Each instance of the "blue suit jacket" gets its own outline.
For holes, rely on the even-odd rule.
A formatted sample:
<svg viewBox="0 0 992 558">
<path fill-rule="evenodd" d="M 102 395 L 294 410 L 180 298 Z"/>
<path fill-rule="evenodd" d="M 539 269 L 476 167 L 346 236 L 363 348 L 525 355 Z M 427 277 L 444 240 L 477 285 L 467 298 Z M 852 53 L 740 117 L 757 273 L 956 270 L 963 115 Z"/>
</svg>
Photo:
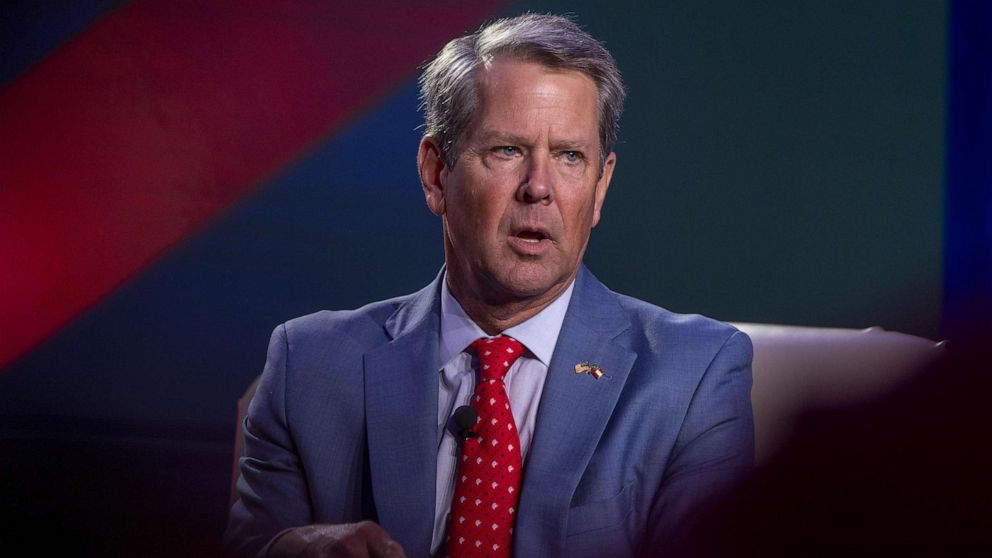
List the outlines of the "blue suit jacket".
<svg viewBox="0 0 992 558">
<path fill-rule="evenodd" d="M 695 506 L 751 465 L 753 450 L 753 425 L 750 402 L 751 344 L 746 335 L 724 324 L 698 316 L 677 315 L 635 299 L 612 293 L 582 266 L 547 375 L 531 448 L 525 463 L 514 542 L 515 557 L 653 555 L 676 537 Z M 410 558 L 429 556 L 435 501 L 441 276 L 416 294 L 371 304 L 355 311 L 320 312 L 285 323 L 273 332 L 265 370 L 244 424 L 245 455 L 226 537 L 228 546 L 239 554 L 253 555 L 285 527 L 376 519 L 404 548 Z M 594 361 L 606 374 L 599 379 L 573 371 L 576 363 Z"/>
</svg>

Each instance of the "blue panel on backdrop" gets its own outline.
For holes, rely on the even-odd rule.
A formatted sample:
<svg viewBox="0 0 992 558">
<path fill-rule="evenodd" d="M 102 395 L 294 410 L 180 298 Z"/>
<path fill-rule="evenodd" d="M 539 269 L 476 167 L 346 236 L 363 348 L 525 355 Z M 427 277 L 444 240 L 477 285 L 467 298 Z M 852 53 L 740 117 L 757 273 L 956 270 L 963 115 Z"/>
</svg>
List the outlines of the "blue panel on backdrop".
<svg viewBox="0 0 992 558">
<path fill-rule="evenodd" d="M 4 1 L 0 11 L 0 86 L 4 86 L 61 44 L 85 29 L 93 22 L 118 5 L 122 4 L 122 0 L 82 0 L 75 2 L 59 2 L 28 0 Z"/>
<path fill-rule="evenodd" d="M 352 308 L 370 301 L 416 290 L 433 278 L 442 263 L 438 221 L 425 207 L 414 163 L 419 140 L 416 86 L 411 83 L 288 169 L 151 268 L 0 375 L 0 408 L 8 415 L 51 415 L 163 424 L 233 428 L 234 404 L 244 388 L 261 371 L 269 334 L 276 325 L 295 316 L 325 308 Z"/>
<path fill-rule="evenodd" d="M 947 168 L 944 327 L 950 333 L 979 325 L 990 328 L 992 317 L 992 58 L 992 3 L 979 0 L 957 0 L 952 3 L 949 33 L 950 78 L 949 91 Z"/>
</svg>

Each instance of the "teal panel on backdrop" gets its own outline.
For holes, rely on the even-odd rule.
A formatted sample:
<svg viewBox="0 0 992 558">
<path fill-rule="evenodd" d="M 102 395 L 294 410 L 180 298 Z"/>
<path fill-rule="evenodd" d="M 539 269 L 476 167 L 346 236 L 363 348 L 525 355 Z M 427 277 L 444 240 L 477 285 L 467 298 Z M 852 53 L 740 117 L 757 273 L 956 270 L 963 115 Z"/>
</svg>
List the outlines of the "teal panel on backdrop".
<svg viewBox="0 0 992 558">
<path fill-rule="evenodd" d="M 728 320 L 854 327 L 876 326 L 934 337 L 939 335 L 941 306 L 946 7 L 944 2 L 709 2 L 615 3 L 542 1 L 516 4 L 513 11 L 569 12 L 613 51 L 629 85 L 629 100 L 621 128 L 617 170 L 601 224 L 591 243 L 586 262 L 609 286 L 678 311 L 700 312 Z"/>
</svg>

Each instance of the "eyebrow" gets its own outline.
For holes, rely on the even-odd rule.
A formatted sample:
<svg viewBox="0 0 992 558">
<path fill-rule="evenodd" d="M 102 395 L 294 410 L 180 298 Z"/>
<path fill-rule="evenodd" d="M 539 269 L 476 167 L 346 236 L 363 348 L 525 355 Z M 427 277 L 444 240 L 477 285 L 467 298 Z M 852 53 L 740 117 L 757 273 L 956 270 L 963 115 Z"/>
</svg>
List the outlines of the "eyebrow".
<svg viewBox="0 0 992 558">
<path fill-rule="evenodd" d="M 489 130 L 479 134 L 478 138 L 481 143 L 490 143 L 494 142 L 498 143 L 517 144 L 525 144 L 529 143 L 527 139 L 523 137 L 512 133 L 508 133 L 495 130 Z"/>
<path fill-rule="evenodd" d="M 496 130 L 489 130 L 479 134 L 478 138 L 479 142 L 484 144 L 495 143 L 513 145 L 527 145 L 531 142 L 526 137 L 511 133 Z M 585 150 L 590 148 L 589 143 L 584 141 L 568 139 L 564 139 L 556 141 L 552 144 L 553 150 Z"/>
</svg>

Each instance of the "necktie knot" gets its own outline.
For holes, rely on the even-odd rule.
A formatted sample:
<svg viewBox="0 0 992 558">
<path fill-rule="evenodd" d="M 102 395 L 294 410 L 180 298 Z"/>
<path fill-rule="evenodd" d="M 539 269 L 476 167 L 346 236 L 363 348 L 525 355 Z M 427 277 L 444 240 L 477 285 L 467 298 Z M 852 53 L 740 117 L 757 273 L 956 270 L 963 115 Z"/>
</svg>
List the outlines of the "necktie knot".
<svg viewBox="0 0 992 558">
<path fill-rule="evenodd" d="M 469 348 L 473 349 L 478 354 L 481 381 L 496 380 L 502 380 L 506 373 L 523 351 L 522 343 L 511 337 L 502 335 L 494 338 L 480 338 L 470 344 Z"/>
</svg>

